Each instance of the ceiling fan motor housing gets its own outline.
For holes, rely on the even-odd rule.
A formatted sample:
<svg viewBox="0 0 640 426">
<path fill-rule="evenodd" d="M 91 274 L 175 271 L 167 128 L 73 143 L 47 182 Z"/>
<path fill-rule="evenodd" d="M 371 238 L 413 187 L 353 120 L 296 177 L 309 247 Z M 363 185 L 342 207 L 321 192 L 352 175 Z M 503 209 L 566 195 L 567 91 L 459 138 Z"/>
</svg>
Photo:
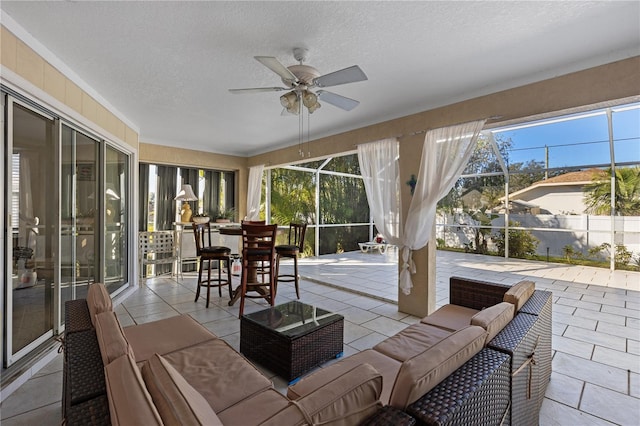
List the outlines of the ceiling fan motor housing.
<svg viewBox="0 0 640 426">
<path fill-rule="evenodd" d="M 287 67 L 296 77 L 300 84 L 308 87 L 313 86 L 313 80 L 321 75 L 319 71 L 312 66 L 304 65 L 293 65 L 288 67 Z M 291 82 L 283 79 L 283 83 L 289 85 L 289 87 L 294 87 Z"/>
</svg>

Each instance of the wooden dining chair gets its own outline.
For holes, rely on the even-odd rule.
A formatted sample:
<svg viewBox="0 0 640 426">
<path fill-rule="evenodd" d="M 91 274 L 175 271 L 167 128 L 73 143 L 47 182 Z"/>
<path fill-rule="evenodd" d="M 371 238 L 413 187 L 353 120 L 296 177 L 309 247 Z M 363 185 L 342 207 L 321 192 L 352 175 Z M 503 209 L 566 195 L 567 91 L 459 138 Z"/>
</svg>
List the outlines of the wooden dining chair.
<svg viewBox="0 0 640 426">
<path fill-rule="evenodd" d="M 241 222 L 241 226 L 242 224 L 257 225 L 264 225 L 266 224 L 266 220 L 248 220 L 244 219 Z M 261 267 L 255 267 L 254 270 L 255 274 L 260 276 L 263 282 L 264 282 L 264 275 L 268 274 L 270 272 L 267 270 L 265 270 Z"/>
<path fill-rule="evenodd" d="M 299 288 L 298 259 L 299 254 L 304 251 L 304 241 L 307 224 L 302 222 L 292 222 L 289 227 L 288 244 L 284 245 L 279 245 L 275 247 L 276 255 L 276 268 L 275 273 L 276 277 L 275 288 L 277 294 L 277 287 L 280 282 L 294 282 L 297 298 L 300 299 Z M 293 274 L 280 274 L 279 271 L 281 258 L 292 258 L 294 263 L 294 270 Z"/>
<path fill-rule="evenodd" d="M 219 295 L 221 298 L 222 294 L 221 288 L 227 285 L 230 299 L 232 295 L 231 266 L 231 250 L 229 247 L 212 245 L 210 223 L 194 223 L 193 227 L 196 246 L 196 252 L 198 260 L 198 280 L 195 301 L 199 298 L 201 287 L 207 287 L 206 307 L 209 307 L 211 287 L 218 287 Z M 212 278 L 211 273 L 213 262 L 217 263 L 217 278 Z M 207 271 L 207 280 L 202 280 L 202 274 L 206 264 Z M 226 266 L 226 278 L 222 278 L 222 271 Z"/>
<path fill-rule="evenodd" d="M 264 298 L 272 307 L 275 302 L 275 241 L 277 229 L 277 225 L 257 225 L 242 223 L 242 274 L 240 290 L 240 302 L 239 317 L 243 315 L 244 310 L 245 298 Z M 257 281 L 258 270 L 264 281 Z"/>
</svg>

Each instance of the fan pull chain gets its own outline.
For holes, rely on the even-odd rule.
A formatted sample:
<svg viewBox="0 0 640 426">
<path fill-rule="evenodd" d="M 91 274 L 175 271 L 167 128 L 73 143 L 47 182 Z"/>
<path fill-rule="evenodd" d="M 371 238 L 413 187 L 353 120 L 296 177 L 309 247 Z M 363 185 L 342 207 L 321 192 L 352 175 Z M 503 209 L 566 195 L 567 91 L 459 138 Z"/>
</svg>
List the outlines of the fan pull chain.
<svg viewBox="0 0 640 426">
<path fill-rule="evenodd" d="M 310 112 L 308 108 L 307 111 L 307 157 L 310 158 Z"/>
<path fill-rule="evenodd" d="M 304 158 L 303 144 L 304 142 L 304 130 L 303 113 L 303 109 L 301 99 L 299 99 L 298 104 L 299 109 L 298 113 L 299 121 L 299 157 Z"/>
</svg>

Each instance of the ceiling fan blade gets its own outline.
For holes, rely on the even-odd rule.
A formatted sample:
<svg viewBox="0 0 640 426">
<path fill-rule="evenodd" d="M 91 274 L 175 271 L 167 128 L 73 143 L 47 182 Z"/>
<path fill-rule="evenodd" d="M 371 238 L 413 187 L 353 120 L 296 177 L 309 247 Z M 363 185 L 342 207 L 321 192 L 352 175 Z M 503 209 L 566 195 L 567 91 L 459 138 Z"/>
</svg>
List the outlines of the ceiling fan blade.
<svg viewBox="0 0 640 426">
<path fill-rule="evenodd" d="M 368 79 L 365 73 L 356 65 L 318 77 L 313 80 L 314 85 L 318 87 L 330 87 L 353 82 L 363 81 Z"/>
<path fill-rule="evenodd" d="M 318 98 L 323 101 L 333 105 L 346 111 L 350 111 L 356 107 L 360 104 L 360 102 L 331 92 L 321 90 L 317 92 Z"/>
<path fill-rule="evenodd" d="M 232 89 L 228 89 L 230 93 L 237 94 L 251 93 L 268 92 L 275 92 L 285 90 L 290 90 L 289 88 L 279 87 L 264 87 L 262 88 L 254 88 Z"/>
<path fill-rule="evenodd" d="M 285 81 L 289 81 L 292 83 L 297 82 L 296 76 L 287 68 L 275 57 L 263 56 L 255 56 L 254 58 L 278 75 Z"/>
</svg>

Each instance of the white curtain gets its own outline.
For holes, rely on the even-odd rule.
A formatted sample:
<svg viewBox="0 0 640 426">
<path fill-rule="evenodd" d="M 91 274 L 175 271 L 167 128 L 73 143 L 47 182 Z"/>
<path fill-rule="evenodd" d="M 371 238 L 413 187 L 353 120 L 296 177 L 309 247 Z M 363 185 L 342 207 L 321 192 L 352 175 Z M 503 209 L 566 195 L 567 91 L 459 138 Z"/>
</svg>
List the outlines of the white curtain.
<svg viewBox="0 0 640 426">
<path fill-rule="evenodd" d="M 247 200 L 247 213 L 246 220 L 252 221 L 259 220 L 260 207 L 261 201 L 262 175 L 263 173 L 264 165 L 249 167 L 249 170 Z"/>
<path fill-rule="evenodd" d="M 386 139 L 370 143 L 358 145 L 358 159 L 370 210 L 376 227 L 390 244 L 402 246 L 402 235 L 400 225 L 401 213 L 398 158 L 399 158 L 399 142 L 395 139 Z"/>
<path fill-rule="evenodd" d="M 402 253 L 402 266 L 400 276 L 400 287 L 404 294 L 409 294 L 412 286 L 411 274 L 415 273 L 415 266 L 412 259 L 412 251 L 422 249 L 430 239 L 435 218 L 437 202 L 449 192 L 463 171 L 475 147 L 478 136 L 483 127 L 486 120 L 480 120 L 459 125 L 436 129 L 428 131 L 425 137 L 419 174 L 404 228 L 404 233 Z"/>
</svg>

